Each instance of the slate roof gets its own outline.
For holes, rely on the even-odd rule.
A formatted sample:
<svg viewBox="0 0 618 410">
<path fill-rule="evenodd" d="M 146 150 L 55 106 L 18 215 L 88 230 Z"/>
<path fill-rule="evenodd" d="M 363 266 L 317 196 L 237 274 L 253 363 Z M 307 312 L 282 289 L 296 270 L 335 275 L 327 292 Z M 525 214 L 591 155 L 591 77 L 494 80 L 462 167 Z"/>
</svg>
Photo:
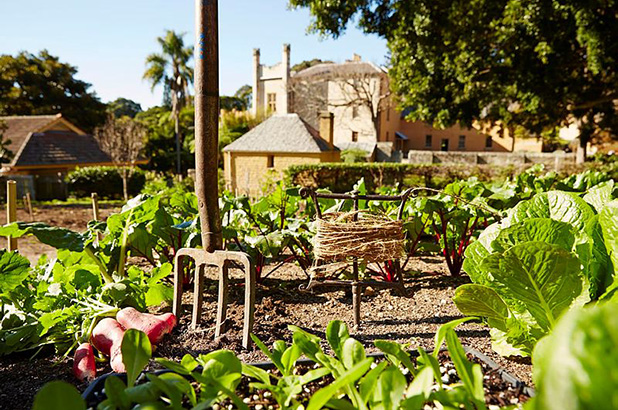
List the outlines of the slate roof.
<svg viewBox="0 0 618 410">
<path fill-rule="evenodd" d="M 54 165 L 111 163 L 108 155 L 101 150 L 93 136 L 84 134 L 76 127 L 58 115 L 11 116 L 0 117 L 0 121 L 4 121 L 8 127 L 4 132 L 4 138 L 12 140 L 9 148 L 14 155 L 10 164 L 3 164 L 11 167 L 16 166 L 20 167 Z M 50 126 L 62 122 L 65 130 L 49 130 Z"/>
<path fill-rule="evenodd" d="M 222 151 L 239 152 L 270 152 L 293 153 L 318 153 L 326 151 L 338 151 L 337 147 L 331 147 L 327 141 L 320 137 L 319 132 L 312 127 L 295 113 L 291 114 L 274 115 L 269 118 L 245 134 L 237 140 L 225 147 Z"/>
<path fill-rule="evenodd" d="M 0 117 L 0 122 L 4 121 L 8 127 L 3 134 L 3 138 L 11 140 L 11 144 L 7 147 L 16 156 L 26 139 L 30 133 L 38 131 L 58 119 L 58 115 L 35 115 L 33 116 L 10 116 Z"/>
<path fill-rule="evenodd" d="M 20 155 L 16 158 L 12 165 L 17 166 L 81 164 L 110 163 L 111 161 L 110 157 L 101 150 L 93 136 L 89 135 L 81 135 L 67 131 L 48 131 L 41 133 L 35 133 L 31 136 Z"/>
</svg>

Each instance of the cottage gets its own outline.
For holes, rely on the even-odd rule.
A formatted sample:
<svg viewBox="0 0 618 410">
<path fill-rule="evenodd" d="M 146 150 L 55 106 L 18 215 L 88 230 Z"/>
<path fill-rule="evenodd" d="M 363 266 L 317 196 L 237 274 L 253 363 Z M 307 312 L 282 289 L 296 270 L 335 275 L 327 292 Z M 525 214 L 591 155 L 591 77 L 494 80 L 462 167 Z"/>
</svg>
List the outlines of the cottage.
<svg viewBox="0 0 618 410">
<path fill-rule="evenodd" d="M 225 178 L 227 188 L 237 193 L 242 193 L 254 196 L 259 194 L 262 186 L 270 180 L 280 179 L 284 170 L 291 165 L 326 162 L 340 162 L 340 150 L 333 145 L 333 114 L 323 113 L 320 119 L 320 133 L 296 114 L 280 114 L 272 116 L 234 142 L 228 145 L 223 149 Z"/>
<path fill-rule="evenodd" d="M 69 171 L 78 167 L 104 165 L 112 165 L 110 158 L 99 147 L 95 139 L 65 119 L 61 114 L 53 115 L 14 116 L 0 117 L 0 122 L 4 122 L 7 127 L 3 134 L 3 138 L 10 141 L 8 149 L 12 155 L 2 166 L 1 172 L 3 176 L 18 179 L 20 192 L 27 188 L 36 199 L 53 199 L 66 197 L 64 178 Z"/>
</svg>

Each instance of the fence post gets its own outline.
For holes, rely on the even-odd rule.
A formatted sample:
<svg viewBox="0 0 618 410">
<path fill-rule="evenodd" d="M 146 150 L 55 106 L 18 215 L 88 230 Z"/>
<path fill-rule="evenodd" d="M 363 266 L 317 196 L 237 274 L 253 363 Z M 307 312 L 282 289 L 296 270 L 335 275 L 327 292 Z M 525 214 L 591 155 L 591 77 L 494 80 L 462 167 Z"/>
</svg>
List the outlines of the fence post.
<svg viewBox="0 0 618 410">
<path fill-rule="evenodd" d="M 95 221 L 99 221 L 100 219 L 99 207 L 98 202 L 98 194 L 94 191 L 91 195 L 92 201 L 93 217 Z M 97 232 L 97 241 L 101 241 L 102 237 L 100 232 Z"/>
<path fill-rule="evenodd" d="M 30 192 L 26 192 L 25 198 L 26 202 L 26 204 L 30 217 L 31 222 L 35 221 L 34 220 L 33 207 L 32 209 L 31 197 Z"/>
<path fill-rule="evenodd" d="M 17 219 L 17 196 L 16 181 L 10 179 L 7 183 L 7 224 L 15 222 Z M 10 251 L 16 251 L 18 246 L 16 238 L 7 237 L 7 249 Z"/>
</svg>

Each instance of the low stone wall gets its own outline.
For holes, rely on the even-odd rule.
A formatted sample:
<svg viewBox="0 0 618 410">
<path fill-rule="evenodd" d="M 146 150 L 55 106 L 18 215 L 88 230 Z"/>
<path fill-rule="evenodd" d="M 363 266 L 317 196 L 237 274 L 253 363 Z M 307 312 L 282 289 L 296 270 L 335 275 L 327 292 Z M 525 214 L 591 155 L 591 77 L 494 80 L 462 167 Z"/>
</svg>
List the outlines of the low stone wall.
<svg viewBox="0 0 618 410">
<path fill-rule="evenodd" d="M 575 154 L 562 152 L 548 153 L 524 152 L 505 153 L 485 152 L 455 152 L 433 151 L 411 150 L 408 154 L 407 158 L 403 158 L 403 163 L 418 164 L 429 164 L 433 163 L 450 164 L 503 165 L 543 164 L 549 167 L 559 167 L 563 164 L 575 164 Z"/>
</svg>

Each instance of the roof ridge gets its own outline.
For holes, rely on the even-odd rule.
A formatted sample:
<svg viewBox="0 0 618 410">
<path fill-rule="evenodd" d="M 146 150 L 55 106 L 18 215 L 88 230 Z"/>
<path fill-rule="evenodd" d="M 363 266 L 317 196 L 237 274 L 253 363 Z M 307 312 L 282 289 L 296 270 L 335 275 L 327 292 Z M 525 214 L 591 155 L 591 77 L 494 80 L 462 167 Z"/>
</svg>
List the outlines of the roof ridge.
<svg viewBox="0 0 618 410">
<path fill-rule="evenodd" d="M 48 118 L 53 119 L 61 117 L 60 113 L 56 114 L 50 114 L 30 115 L 16 115 L 0 116 L 0 119 L 7 119 L 28 118 Z"/>
</svg>

